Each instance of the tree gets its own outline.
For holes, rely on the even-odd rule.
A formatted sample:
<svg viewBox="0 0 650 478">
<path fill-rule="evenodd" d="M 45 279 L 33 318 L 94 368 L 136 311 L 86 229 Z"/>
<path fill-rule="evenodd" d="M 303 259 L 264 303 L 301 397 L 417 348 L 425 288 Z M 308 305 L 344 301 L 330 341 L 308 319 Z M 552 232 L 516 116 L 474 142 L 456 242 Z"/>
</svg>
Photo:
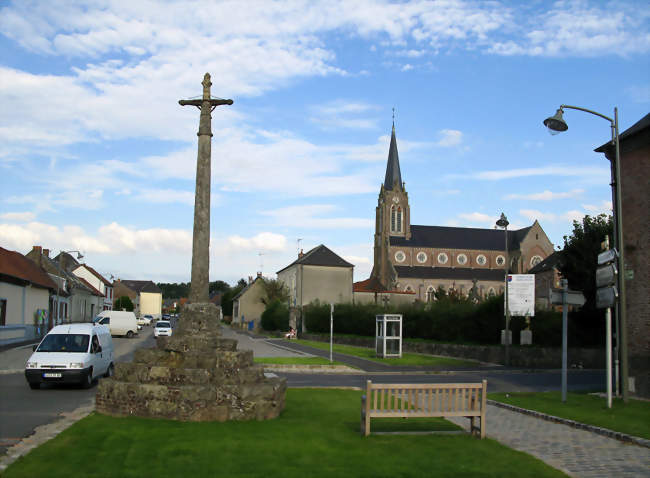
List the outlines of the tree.
<svg viewBox="0 0 650 478">
<path fill-rule="evenodd" d="M 581 222 L 573 221 L 573 234 L 564 237 L 564 249 L 560 252 L 561 260 L 559 266 L 562 276 L 568 280 L 569 288 L 582 291 L 587 299 L 586 308 L 595 309 L 597 256 L 601 251 L 601 244 L 606 236 L 613 237 L 613 217 L 603 214 L 593 217 L 586 215 Z"/>
<path fill-rule="evenodd" d="M 588 215 L 583 218 L 582 222 L 574 221 L 572 236 L 564 236 L 564 249 L 560 252 L 561 258 L 558 267 L 563 277 L 568 280 L 569 289 L 583 291 L 586 301 L 583 307 L 569 314 L 569 334 L 576 333 L 580 334 L 583 346 L 600 346 L 604 341 L 604 310 L 596 310 L 596 279 L 597 257 L 601 250 L 601 244 L 606 236 L 613 237 L 613 217 L 602 214 L 594 217 Z"/>
<path fill-rule="evenodd" d="M 230 290 L 230 285 L 227 283 L 223 281 L 219 280 L 212 282 L 209 283 L 209 294 L 211 295 L 216 292 L 220 292 L 224 293 Z"/>
<path fill-rule="evenodd" d="M 244 279 L 240 279 L 235 287 L 231 288 L 222 295 L 221 302 L 222 312 L 224 316 L 232 316 L 233 308 L 233 298 L 237 295 L 246 287 L 247 283 Z"/>
<path fill-rule="evenodd" d="M 283 282 L 277 279 L 268 279 L 262 278 L 262 283 L 265 293 L 261 300 L 264 305 L 268 306 L 272 303 L 278 301 L 283 303 L 287 303 L 289 296 L 289 290 Z"/>
<path fill-rule="evenodd" d="M 130 298 L 127 296 L 121 296 L 115 301 L 113 305 L 113 309 L 119 311 L 124 309 L 124 310 L 132 312 L 134 309 L 134 305 Z"/>
</svg>

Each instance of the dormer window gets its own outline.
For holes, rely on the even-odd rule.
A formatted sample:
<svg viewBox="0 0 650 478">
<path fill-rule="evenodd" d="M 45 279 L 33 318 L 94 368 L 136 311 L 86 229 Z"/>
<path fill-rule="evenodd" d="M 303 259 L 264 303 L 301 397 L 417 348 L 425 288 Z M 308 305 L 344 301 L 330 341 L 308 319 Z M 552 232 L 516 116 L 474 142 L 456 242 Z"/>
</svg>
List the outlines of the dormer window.
<svg viewBox="0 0 650 478">
<path fill-rule="evenodd" d="M 397 206 L 393 205 L 391 208 L 391 233 L 402 233 L 403 229 L 403 212 L 401 206 Z"/>
</svg>

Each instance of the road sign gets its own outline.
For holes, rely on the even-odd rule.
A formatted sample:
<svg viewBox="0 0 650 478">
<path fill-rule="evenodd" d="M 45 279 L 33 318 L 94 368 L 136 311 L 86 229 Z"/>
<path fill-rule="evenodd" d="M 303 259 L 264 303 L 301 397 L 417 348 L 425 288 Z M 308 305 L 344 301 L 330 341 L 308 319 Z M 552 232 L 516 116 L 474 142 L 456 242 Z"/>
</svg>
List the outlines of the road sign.
<svg viewBox="0 0 650 478">
<path fill-rule="evenodd" d="M 598 265 L 602 265 L 613 261 L 617 258 L 617 253 L 616 249 L 610 249 L 599 254 L 598 257 Z"/>
<path fill-rule="evenodd" d="M 596 290 L 596 307 L 600 309 L 605 308 L 613 307 L 615 304 L 618 296 L 618 292 L 615 286 L 606 287 L 600 288 Z"/>
<path fill-rule="evenodd" d="M 596 287 L 603 287 L 612 285 L 616 284 L 618 272 L 616 265 L 614 263 L 610 263 L 598 268 L 596 272 Z"/>
<path fill-rule="evenodd" d="M 583 306 L 586 300 L 582 292 L 578 291 L 567 291 L 567 305 Z M 549 289 L 549 298 L 551 303 L 556 305 L 560 305 L 564 304 L 563 297 L 563 293 L 562 289 Z"/>
</svg>

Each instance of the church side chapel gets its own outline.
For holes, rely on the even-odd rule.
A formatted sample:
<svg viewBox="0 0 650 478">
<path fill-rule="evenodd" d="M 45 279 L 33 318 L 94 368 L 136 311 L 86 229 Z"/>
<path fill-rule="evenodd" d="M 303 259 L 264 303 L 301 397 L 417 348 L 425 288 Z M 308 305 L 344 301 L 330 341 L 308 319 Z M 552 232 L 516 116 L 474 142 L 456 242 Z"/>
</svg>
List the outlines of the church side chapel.
<svg viewBox="0 0 650 478">
<path fill-rule="evenodd" d="M 504 288 L 504 269 L 509 259 L 509 273 L 517 274 L 525 273 L 553 253 L 553 245 L 537 221 L 523 229 L 507 231 L 508 252 L 506 250 L 504 229 L 491 229 L 414 225 L 410 220 L 409 198 L 401 175 L 395 128 L 393 124 L 385 177 L 379 191 L 374 239 L 374 263 L 370 278 L 365 281 L 355 283 L 355 297 L 362 295 L 369 297 L 374 293 L 374 297 L 388 295 L 396 299 L 407 294 L 414 300 L 432 301 L 436 290 L 442 288 L 446 293 L 453 292 L 467 297 L 472 290 L 480 298 L 502 293 Z"/>
</svg>

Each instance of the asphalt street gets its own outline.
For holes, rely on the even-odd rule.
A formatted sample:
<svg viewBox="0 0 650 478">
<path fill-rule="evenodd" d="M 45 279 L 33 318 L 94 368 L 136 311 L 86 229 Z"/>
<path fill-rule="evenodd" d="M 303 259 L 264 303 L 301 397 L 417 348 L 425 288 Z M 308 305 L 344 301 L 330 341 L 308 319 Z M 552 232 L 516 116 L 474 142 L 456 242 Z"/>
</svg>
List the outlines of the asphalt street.
<svg viewBox="0 0 650 478">
<path fill-rule="evenodd" d="M 5 453 L 6 449 L 32 433 L 36 427 L 57 420 L 62 413 L 70 412 L 81 406 L 93 404 L 96 391 L 96 384 L 87 389 L 72 385 L 56 385 L 52 384 L 42 385 L 40 390 L 30 390 L 24 375 L 25 364 L 32 352 L 32 346 L 28 345 L 5 351 L 1 354 L 0 373 L 0 440 L 0 455 Z M 154 346 L 152 327 L 144 327 L 138 336 L 132 339 L 113 337 L 116 362 L 130 361 L 136 348 Z"/>
</svg>

